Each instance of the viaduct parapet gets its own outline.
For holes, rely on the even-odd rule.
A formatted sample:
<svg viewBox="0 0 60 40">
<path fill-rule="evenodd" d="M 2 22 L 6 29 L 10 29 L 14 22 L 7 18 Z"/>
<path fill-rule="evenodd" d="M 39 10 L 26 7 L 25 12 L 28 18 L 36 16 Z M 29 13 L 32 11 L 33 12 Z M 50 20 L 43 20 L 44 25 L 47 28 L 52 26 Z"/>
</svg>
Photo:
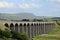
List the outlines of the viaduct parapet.
<svg viewBox="0 0 60 40">
<path fill-rule="evenodd" d="M 55 23 L 53 22 L 5 22 L 3 25 L 11 29 L 11 30 L 15 30 L 19 32 L 26 32 L 29 36 L 30 40 L 31 39 L 35 36 L 42 34 L 46 34 L 55 28 Z"/>
</svg>

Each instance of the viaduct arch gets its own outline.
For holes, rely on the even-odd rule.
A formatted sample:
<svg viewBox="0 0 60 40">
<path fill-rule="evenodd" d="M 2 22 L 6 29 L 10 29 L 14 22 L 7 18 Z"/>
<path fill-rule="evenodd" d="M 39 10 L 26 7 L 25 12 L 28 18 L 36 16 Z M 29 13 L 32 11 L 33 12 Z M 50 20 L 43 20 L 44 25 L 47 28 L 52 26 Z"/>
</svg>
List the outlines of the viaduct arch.
<svg viewBox="0 0 60 40">
<path fill-rule="evenodd" d="M 55 23 L 53 22 L 7 22 L 3 24 L 5 26 L 11 29 L 11 30 L 15 30 L 19 32 L 24 32 L 28 33 L 28 34 L 31 40 L 34 36 L 42 34 L 46 34 L 55 28 Z"/>
</svg>

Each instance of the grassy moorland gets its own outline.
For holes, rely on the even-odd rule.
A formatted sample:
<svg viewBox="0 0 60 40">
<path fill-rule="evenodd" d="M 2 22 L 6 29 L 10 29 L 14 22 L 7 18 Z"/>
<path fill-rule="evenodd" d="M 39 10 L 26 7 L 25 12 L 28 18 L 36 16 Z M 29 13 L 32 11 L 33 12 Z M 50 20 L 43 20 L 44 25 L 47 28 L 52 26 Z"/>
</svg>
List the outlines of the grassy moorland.
<svg viewBox="0 0 60 40">
<path fill-rule="evenodd" d="M 29 40 L 29 38 L 27 34 L 23 32 L 22 33 L 14 30 L 10 30 L 2 24 L 4 23 L 2 22 L 0 22 L 0 40 Z"/>
<path fill-rule="evenodd" d="M 56 22 L 56 28 L 47 34 L 43 34 L 35 37 L 35 38 L 32 39 L 37 40 L 60 40 L 60 24 L 59 26 Z"/>
<path fill-rule="evenodd" d="M 2 29 L 7 28 L 2 24 L 4 23 L 0 22 L 0 29 Z"/>
<path fill-rule="evenodd" d="M 60 40 L 60 21 L 58 21 L 59 23 L 56 22 L 56 28 L 47 34 L 42 34 L 38 36 L 37 36 L 34 38 L 32 39 L 37 40 Z M 5 25 L 4 27 L 2 22 L 0 22 L 0 28 L 2 29 L 6 28 Z M 49 21 L 51 21 L 50 19 Z"/>
</svg>

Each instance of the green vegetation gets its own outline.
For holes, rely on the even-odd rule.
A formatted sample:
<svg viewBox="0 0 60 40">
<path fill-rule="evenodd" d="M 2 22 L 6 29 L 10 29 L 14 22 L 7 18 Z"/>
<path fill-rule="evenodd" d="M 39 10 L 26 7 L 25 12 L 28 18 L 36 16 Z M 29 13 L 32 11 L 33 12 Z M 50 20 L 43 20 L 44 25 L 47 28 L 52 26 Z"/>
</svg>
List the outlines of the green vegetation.
<svg viewBox="0 0 60 40">
<path fill-rule="evenodd" d="M 23 19 L 20 21 L 31 21 L 28 19 Z"/>
<path fill-rule="evenodd" d="M 9 30 L 7 27 L 3 26 L 3 25 L 0 21 L 0 40 L 13 40 L 11 39 L 16 40 L 29 40 L 29 38 L 27 34 L 25 33 L 18 32 L 14 30 Z"/>
<path fill-rule="evenodd" d="M 56 22 L 56 28 L 52 31 L 50 33 L 47 34 L 43 34 L 35 37 L 35 38 L 33 38 L 34 40 L 60 40 L 60 20 L 53 19 L 53 21 L 52 21 L 52 19 L 49 18 L 43 18 L 43 19 L 33 19 L 31 20 L 27 18 L 27 19 L 24 18 L 24 19 L 21 20 L 19 17 L 18 20 L 16 20 L 16 18 L 13 18 L 13 19 L 8 19 L 10 21 L 11 20 L 11 21 L 17 21 L 20 22 L 20 21 L 32 21 L 35 22 L 38 21 L 38 22 L 51 22 L 52 21 L 52 22 Z M 0 24 L 0 28 L 2 28 L 0 29 L 0 39 L 4 39 L 5 40 L 17 39 L 17 40 L 29 40 L 29 39 L 26 33 L 20 33 L 13 30 L 11 31 L 6 29 L 4 30 L 4 28 L 7 28 L 3 26 L 3 24 L 2 23 L 3 21 L 2 20 L 6 21 L 5 19 L 0 19 L 0 21 L 2 21 Z M 3 29 L 2 31 L 1 29 Z M 15 19 L 13 20 L 13 19 Z"/>
<path fill-rule="evenodd" d="M 29 40 L 29 39 L 27 35 L 28 34 L 23 33 L 19 33 L 19 32 L 12 30 L 11 32 L 9 29 L 5 29 L 5 30 L 0 29 L 0 39 L 5 40 L 12 40 L 10 39 L 19 40 Z"/>
<path fill-rule="evenodd" d="M 56 27 L 57 28 L 53 29 L 54 30 L 48 33 L 49 34 L 44 34 L 37 36 L 34 38 L 32 39 L 37 40 L 60 40 L 60 21 L 54 21 L 52 22 L 56 22 Z"/>
<path fill-rule="evenodd" d="M 12 36 L 11 38 L 19 40 L 29 40 L 29 39 L 26 33 L 20 33 L 16 31 L 12 30 L 11 32 Z"/>
<path fill-rule="evenodd" d="M 44 34 L 39 36 L 38 36 L 33 39 L 36 40 L 60 40 L 60 36 L 58 35 L 54 35 L 50 34 L 52 35 L 48 34 Z"/>
</svg>

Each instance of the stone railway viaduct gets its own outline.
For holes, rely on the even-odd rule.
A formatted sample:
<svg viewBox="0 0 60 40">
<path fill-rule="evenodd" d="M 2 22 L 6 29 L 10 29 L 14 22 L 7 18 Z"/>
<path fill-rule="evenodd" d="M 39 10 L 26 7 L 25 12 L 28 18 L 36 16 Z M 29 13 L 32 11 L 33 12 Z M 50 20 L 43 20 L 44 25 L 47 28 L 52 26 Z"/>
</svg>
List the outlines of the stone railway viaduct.
<svg viewBox="0 0 60 40">
<path fill-rule="evenodd" d="M 11 29 L 11 30 L 15 30 L 19 32 L 26 32 L 29 36 L 30 40 L 35 36 L 38 35 L 42 34 L 46 34 L 55 28 L 55 23 L 53 22 L 5 22 L 3 25 Z"/>
</svg>

